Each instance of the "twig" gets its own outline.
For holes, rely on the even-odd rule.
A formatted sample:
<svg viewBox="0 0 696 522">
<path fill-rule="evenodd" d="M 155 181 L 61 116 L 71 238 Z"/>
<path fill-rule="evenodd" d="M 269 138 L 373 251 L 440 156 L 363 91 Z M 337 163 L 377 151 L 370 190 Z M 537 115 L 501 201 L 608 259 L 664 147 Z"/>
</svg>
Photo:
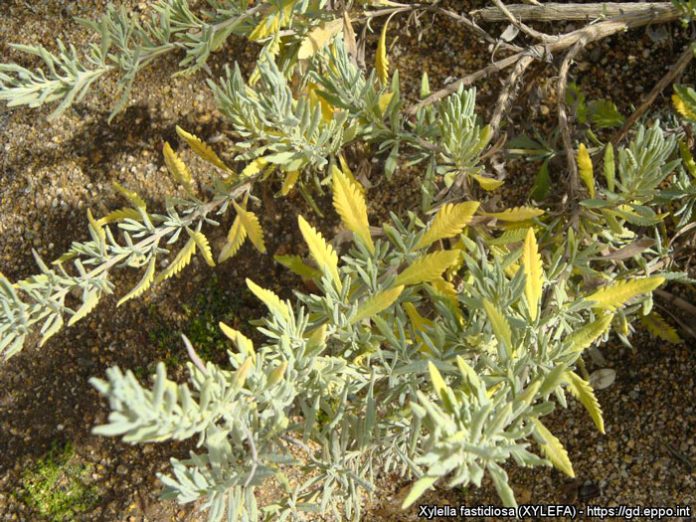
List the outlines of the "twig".
<svg viewBox="0 0 696 522">
<path fill-rule="evenodd" d="M 646 3 L 616 2 L 618 3 L 594 3 L 582 4 L 570 3 L 566 4 L 560 3 L 545 3 L 539 6 L 520 4 L 512 4 L 507 6 L 508 11 L 517 19 L 521 21 L 586 21 L 599 18 L 613 18 L 618 16 L 649 12 L 650 13 L 657 12 L 672 7 L 670 2 Z M 505 22 L 510 18 L 497 7 L 489 7 L 469 12 L 472 18 L 488 22 Z"/>
<path fill-rule="evenodd" d="M 650 23 L 667 23 L 678 19 L 681 15 L 681 10 L 667 3 L 662 3 L 663 8 L 653 11 L 641 11 L 625 15 L 584 27 L 561 36 L 555 41 L 548 44 L 538 44 L 524 51 L 499 60 L 480 70 L 463 77 L 432 94 L 407 110 L 407 114 L 411 116 L 424 107 L 430 105 L 455 92 L 462 86 L 470 85 L 481 78 L 516 64 L 523 57 L 529 55 L 536 57 L 546 56 L 550 53 L 561 51 L 576 44 L 579 40 L 584 39 L 587 44 L 626 30 L 644 26 Z"/>
<path fill-rule="evenodd" d="M 517 62 L 506 82 L 499 96 L 494 113 L 489 123 L 494 137 L 497 136 L 502 118 L 510 103 L 516 95 L 516 88 L 517 83 L 527 68 L 534 60 L 532 56 L 525 56 Z"/>
<path fill-rule="evenodd" d="M 488 43 L 499 46 L 504 49 L 516 52 L 520 52 L 524 50 L 516 45 L 505 42 L 500 42 L 470 19 L 458 13 L 441 7 L 435 7 L 434 10 L 435 11 L 450 17 L 461 23 L 475 34 Z"/>
<path fill-rule="evenodd" d="M 554 40 L 559 37 L 553 37 L 544 33 L 537 31 L 523 23 L 514 15 L 512 14 L 501 0 L 492 0 L 493 2 L 498 8 L 513 25 L 521 31 L 533 38 L 542 42 L 547 43 Z"/>
<path fill-rule="evenodd" d="M 570 174 L 569 181 L 569 194 L 571 202 L 578 188 L 578 173 L 566 110 L 565 96 L 567 84 L 567 78 L 571 62 L 585 45 L 585 41 L 581 39 L 568 51 L 560 67 L 557 94 L 557 106 L 559 126 L 560 131 L 566 155 L 567 166 Z"/>
<path fill-rule="evenodd" d="M 681 73 L 694 57 L 694 52 L 696 49 L 696 44 L 690 44 L 682 53 L 679 58 L 670 69 L 653 88 L 643 102 L 630 116 L 619 131 L 617 131 L 611 139 L 612 144 L 616 144 L 624 138 L 630 129 L 636 122 L 651 106 L 659 94 Z"/>
<path fill-rule="evenodd" d="M 655 294 L 664 299 L 669 303 L 674 305 L 689 313 L 696 318 L 696 306 L 664 290 L 660 289 L 656 289 L 654 292 Z"/>
</svg>

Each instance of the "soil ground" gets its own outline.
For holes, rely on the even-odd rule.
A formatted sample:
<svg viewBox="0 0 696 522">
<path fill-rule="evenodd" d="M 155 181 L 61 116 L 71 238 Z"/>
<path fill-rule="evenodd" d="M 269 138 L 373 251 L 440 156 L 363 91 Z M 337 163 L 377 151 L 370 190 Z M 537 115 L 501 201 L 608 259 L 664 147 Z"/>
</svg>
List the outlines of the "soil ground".
<svg viewBox="0 0 696 522">
<path fill-rule="evenodd" d="M 260 311 L 242 283 L 247 276 L 287 297 L 297 282 L 268 257 L 259 256 L 247 244 L 233 261 L 211 269 L 196 262 L 180 277 L 121 307 L 110 296 L 78 326 L 64 330 L 39 349 L 35 338 L 21 353 L 0 367 L 0 517 L 4 520 L 78 520 L 135 521 L 206 520 L 193 507 L 159 500 L 156 472 L 167 472 L 169 456 L 185 457 L 191 446 L 188 442 L 129 446 L 117 440 L 93 436 L 89 430 L 106 419 L 108 407 L 87 381 L 114 364 L 147 376 L 158 360 L 166 360 L 171 373 L 182 378 L 184 354 L 177 332 L 195 333 L 208 358 L 223 363 L 225 346 L 215 327 L 219 319 L 240 329 Z M 209 141 L 224 143 L 224 123 L 204 85 L 204 74 L 170 80 L 178 58 L 165 57 L 141 75 L 127 110 L 107 125 L 115 84 L 106 82 L 57 121 L 47 122 L 50 109 L 0 109 L 0 270 L 13 281 L 37 272 L 31 248 L 49 261 L 61 255 L 74 240 L 87 238 L 86 208 L 100 215 L 122 203 L 110 187 L 114 180 L 140 192 L 152 208 L 163 208 L 164 196 L 175 190 L 164 169 L 160 151 L 164 139 L 175 145 L 177 124 Z M 606 367 L 617 371 L 616 383 L 596 394 L 604 410 L 606 435 L 599 434 L 578 404 L 555 412 L 546 424 L 566 446 L 578 477 L 573 481 L 550 469 L 507 468 L 519 502 L 696 507 L 696 362 L 693 339 L 684 334 L 687 343 L 675 346 L 634 335 L 635 352 L 612 342 L 602 350 Z M 644 29 L 613 37 L 587 49 L 570 74 L 589 98 L 610 98 L 626 115 L 678 57 L 689 31 L 674 24 L 659 38 Z M 422 70 L 427 69 L 433 88 L 487 64 L 489 52 L 453 20 L 423 17 L 421 28 L 401 26 L 389 52 L 395 68 L 399 68 L 405 92 L 414 100 Z M 89 35 L 72 17 L 94 17 L 105 9 L 105 1 L 1 0 L 0 5 L 0 58 L 28 64 L 10 43 L 55 45 L 55 38 L 81 45 Z M 521 92 L 506 130 L 510 136 L 535 128 L 550 129 L 555 125 L 551 79 L 558 68 L 550 64 L 534 66 L 528 73 L 536 88 Z M 311 213 L 300 197 L 281 200 L 264 199 L 263 218 L 271 253 L 293 251 L 299 243 L 297 231 L 288 229 L 282 216 Z M 416 178 L 399 175 L 369 192 L 370 210 L 377 217 L 409 207 L 420 197 Z M 398 506 L 410 483 L 382 476 L 379 493 L 371 503 L 365 520 L 417 520 L 417 509 L 400 513 Z M 37 485 L 50 468 L 57 448 L 65 448 L 69 466 L 62 462 L 55 488 L 81 498 L 66 515 L 46 512 L 47 497 Z M 460 505 L 499 504 L 494 490 L 488 481 L 480 490 L 429 492 L 422 503 Z M 530 169 L 514 161 L 508 166 L 505 205 L 519 204 L 531 186 Z M 238 59 L 247 70 L 254 50 L 242 42 L 233 42 L 211 60 L 216 76 L 225 60 Z M 480 114 L 489 117 L 502 76 L 491 76 L 478 84 Z M 138 273 L 117 274 L 115 284 L 122 291 L 137 281 Z M 126 0 L 115 3 L 134 9 L 147 9 L 147 2 Z M 449 6 L 464 13 L 475 5 L 452 1 Z M 329 231 L 336 223 L 329 210 L 322 229 Z M 693 292 L 676 287 L 672 290 L 695 302 Z M 694 68 L 686 71 L 683 82 L 696 83 Z M 214 239 L 220 241 L 229 223 L 225 221 Z M 668 101 L 666 96 L 656 102 L 659 109 Z M 376 184 L 379 171 L 368 176 Z"/>
</svg>

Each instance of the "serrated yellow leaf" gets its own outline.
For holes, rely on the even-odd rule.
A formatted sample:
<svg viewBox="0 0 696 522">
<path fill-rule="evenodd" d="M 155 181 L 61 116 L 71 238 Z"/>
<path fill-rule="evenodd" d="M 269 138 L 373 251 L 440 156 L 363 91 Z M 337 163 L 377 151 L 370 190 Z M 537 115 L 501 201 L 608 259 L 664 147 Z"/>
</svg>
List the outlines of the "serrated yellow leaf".
<svg viewBox="0 0 696 522">
<path fill-rule="evenodd" d="M 394 282 L 394 286 L 402 285 L 406 286 L 429 282 L 439 279 L 444 271 L 458 260 L 460 251 L 456 250 L 442 250 L 421 256 L 417 259 L 397 276 Z"/>
<path fill-rule="evenodd" d="M 320 269 L 329 275 L 333 280 L 338 290 L 341 291 L 342 286 L 338 269 L 338 257 L 334 249 L 324 240 L 323 236 L 300 215 L 298 215 L 298 224 L 303 237 L 308 246 L 310 253 Z"/>
<path fill-rule="evenodd" d="M 515 207 L 510 209 L 507 209 L 501 212 L 490 213 L 484 212 L 483 215 L 495 218 L 501 221 L 508 222 L 517 222 L 526 221 L 545 214 L 543 210 L 531 207 Z"/>
<path fill-rule="evenodd" d="M 310 58 L 330 42 L 334 36 L 341 32 L 343 21 L 342 19 L 335 19 L 328 22 L 323 23 L 309 32 L 302 41 L 298 53 L 298 60 L 304 60 Z"/>
<path fill-rule="evenodd" d="M 85 300 L 80 307 L 71 317 L 68 322 L 68 326 L 73 326 L 77 322 L 89 314 L 97 305 L 99 301 L 100 293 L 99 291 L 95 291 L 88 294 L 87 295 Z M 43 341 L 47 340 L 46 336 Z"/>
<path fill-rule="evenodd" d="M 292 189 L 293 189 L 295 185 L 298 180 L 300 172 L 299 170 L 295 170 L 290 172 L 286 173 L 285 178 L 282 185 L 280 193 L 283 196 L 287 196 Z"/>
<path fill-rule="evenodd" d="M 581 143 L 578 148 L 577 157 L 577 163 L 579 175 L 587 188 L 591 198 L 595 198 L 595 186 L 592 162 L 588 151 L 585 145 Z"/>
<path fill-rule="evenodd" d="M 155 278 L 155 283 L 159 283 L 178 273 L 189 264 L 196 250 L 196 243 L 194 239 L 190 238 L 171 263 L 167 266 L 168 267 Z"/>
<path fill-rule="evenodd" d="M 543 280 L 543 270 L 542 263 L 533 229 L 529 228 L 523 245 L 522 264 L 525 276 L 525 294 L 529 308 L 530 316 L 533 322 L 537 319 L 538 309 L 542 296 Z"/>
<path fill-rule="evenodd" d="M 594 306 L 598 308 L 604 308 L 612 311 L 618 309 L 631 299 L 641 294 L 652 292 L 656 288 L 664 283 L 665 279 L 662 277 L 653 276 L 649 277 L 617 282 L 603 287 L 592 294 L 585 297 L 585 300 L 594 302 Z"/>
<path fill-rule="evenodd" d="M 353 184 L 361 193 L 364 197 L 366 195 L 366 191 L 364 186 L 358 182 L 348 164 L 343 155 L 344 154 L 339 154 L 338 158 L 340 163 L 342 172 Z"/>
<path fill-rule="evenodd" d="M 418 332 L 425 332 L 433 326 L 433 322 L 430 320 L 420 315 L 413 303 L 408 302 L 403 304 L 403 307 L 409 319 L 414 330 Z"/>
<path fill-rule="evenodd" d="M 595 396 L 591 385 L 572 371 L 565 371 L 564 378 L 568 384 L 568 388 L 572 395 L 583 404 L 600 432 L 604 435 L 604 425 L 601 408 Z"/>
<path fill-rule="evenodd" d="M 270 290 L 265 289 L 257 285 L 251 280 L 247 278 L 246 283 L 251 292 L 260 300 L 263 302 L 272 313 L 280 315 L 287 321 L 290 317 L 289 310 L 287 304 L 282 301 L 275 293 Z"/>
<path fill-rule="evenodd" d="M 210 146 L 194 135 L 186 131 L 180 127 L 176 125 L 176 132 L 188 145 L 194 153 L 204 160 L 223 170 L 233 174 L 234 173 L 219 157 Z"/>
<path fill-rule="evenodd" d="M 565 343 L 570 351 L 577 352 L 581 352 L 588 347 L 597 339 L 603 335 L 609 328 L 614 317 L 613 313 L 606 313 L 591 323 L 574 332 L 565 339 Z"/>
<path fill-rule="evenodd" d="M 151 285 L 154 280 L 156 265 L 156 259 L 153 255 L 149 260 L 148 266 L 143 276 L 136 286 L 119 300 L 117 304 L 119 306 L 131 299 L 142 295 Z"/>
<path fill-rule="evenodd" d="M 646 316 L 641 317 L 641 322 L 651 335 L 673 344 L 679 344 L 683 342 L 674 328 L 659 314 L 653 311 Z"/>
<path fill-rule="evenodd" d="M 315 268 L 308 265 L 303 262 L 301 257 L 296 255 L 275 255 L 274 259 L 286 267 L 294 273 L 304 278 L 311 279 L 321 279 L 321 272 Z"/>
<path fill-rule="evenodd" d="M 485 298 L 483 304 L 484 309 L 490 321 L 493 332 L 499 343 L 503 345 L 509 357 L 512 356 L 513 349 L 511 328 L 506 318 L 499 308 Z"/>
<path fill-rule="evenodd" d="M 247 236 L 247 233 L 244 227 L 242 226 L 240 217 L 237 215 L 234 220 L 227 235 L 227 240 L 220 253 L 218 259 L 218 263 L 221 263 L 234 256 L 238 252 Z"/>
<path fill-rule="evenodd" d="M 481 188 L 487 191 L 491 191 L 495 190 L 504 184 L 504 181 L 475 174 L 472 174 L 472 176 L 478 183 Z"/>
<path fill-rule="evenodd" d="M 145 201 L 135 192 L 127 189 L 118 183 L 119 182 L 114 181 L 113 184 L 114 188 L 124 196 L 134 207 L 139 208 L 145 210 L 146 206 Z"/>
<path fill-rule="evenodd" d="M 460 233 L 471 220 L 479 206 L 479 202 L 473 201 L 456 204 L 447 204 L 440 208 L 433 219 L 429 227 L 417 243 L 414 248 L 419 249 L 427 247 L 435 241 L 455 236 Z"/>
<path fill-rule="evenodd" d="M 251 177 L 259 173 L 269 162 L 263 157 L 259 157 L 250 162 L 246 166 L 242 171 L 241 176 L 244 177 Z"/>
<path fill-rule="evenodd" d="M 332 165 L 333 195 L 333 204 L 336 211 L 341 218 L 344 225 L 349 230 L 362 241 L 370 253 L 374 253 L 375 249 L 370 232 L 366 204 L 365 200 L 358 188 L 336 167 Z"/>
<path fill-rule="evenodd" d="M 96 221 L 102 225 L 110 223 L 127 219 L 131 219 L 139 221 L 142 219 L 140 212 L 132 208 L 125 207 L 111 212 Z"/>
<path fill-rule="evenodd" d="M 225 336 L 234 342 L 239 352 L 244 354 L 254 359 L 256 354 L 251 340 L 238 331 L 223 322 L 219 322 L 219 327 Z"/>
<path fill-rule="evenodd" d="M 375 59 L 375 69 L 381 85 L 385 86 L 389 80 L 389 60 L 387 55 L 386 34 L 387 36 L 388 19 L 382 29 L 377 48 Z"/>
<path fill-rule="evenodd" d="M 263 231 L 256 215 L 252 212 L 248 211 L 240 206 L 236 202 L 232 202 L 234 207 L 240 220 L 240 223 L 253 245 L 262 253 L 266 253 L 266 248 L 264 240 Z"/>
<path fill-rule="evenodd" d="M 696 114 L 682 99 L 676 92 L 672 96 L 673 105 L 676 111 L 682 116 L 692 121 L 696 122 Z"/>
<path fill-rule="evenodd" d="M 547 459 L 558 469 L 570 477 L 575 477 L 574 471 L 566 450 L 558 438 L 556 438 L 537 418 L 531 418 L 538 435 L 543 441 L 540 445 L 543 452 Z"/>
<path fill-rule="evenodd" d="M 451 282 L 447 281 L 442 278 L 438 278 L 428 283 L 437 296 L 444 298 L 447 302 L 451 310 L 455 315 L 460 323 L 463 321 L 463 317 L 459 308 L 459 303 L 456 290 Z"/>
<path fill-rule="evenodd" d="M 350 320 L 350 324 L 354 324 L 366 318 L 370 318 L 386 309 L 396 301 L 403 290 L 405 286 L 395 286 L 374 295 L 361 304 L 357 311 L 355 316 Z"/>
<path fill-rule="evenodd" d="M 163 154 L 166 166 L 168 170 L 175 180 L 186 188 L 187 191 L 194 192 L 193 181 L 190 171 L 184 162 L 171 147 L 169 143 L 165 142 L 163 149 Z"/>
<path fill-rule="evenodd" d="M 203 233 L 191 230 L 187 228 L 188 235 L 193 238 L 196 243 L 199 250 L 202 256 L 208 265 L 212 267 L 215 266 L 210 245 L 207 239 Z"/>
</svg>

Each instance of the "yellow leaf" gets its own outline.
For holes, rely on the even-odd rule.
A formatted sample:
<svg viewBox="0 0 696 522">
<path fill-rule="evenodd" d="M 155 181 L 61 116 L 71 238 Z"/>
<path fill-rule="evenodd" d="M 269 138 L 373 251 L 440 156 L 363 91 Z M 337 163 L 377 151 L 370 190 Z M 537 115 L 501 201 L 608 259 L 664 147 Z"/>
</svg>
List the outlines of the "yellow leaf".
<svg viewBox="0 0 696 522">
<path fill-rule="evenodd" d="M 140 296 L 150 287 L 154 279 L 156 264 L 156 258 L 152 256 L 149 261 L 147 269 L 138 284 L 118 301 L 117 306 L 121 305 L 130 299 Z"/>
<path fill-rule="evenodd" d="M 575 477 L 574 471 L 566 450 L 558 439 L 536 418 L 532 418 L 537 434 L 543 441 L 540 445 L 543 452 L 547 459 L 558 469 L 570 477 Z"/>
<path fill-rule="evenodd" d="M 210 245 L 207 239 L 203 233 L 191 230 L 187 228 L 186 230 L 189 234 L 194 240 L 204 259 L 208 265 L 212 267 L 215 266 Z"/>
<path fill-rule="evenodd" d="M 186 165 L 171 147 L 168 142 L 165 142 L 163 149 L 164 160 L 167 168 L 177 182 L 184 186 L 188 192 L 194 192 L 191 173 Z"/>
<path fill-rule="evenodd" d="M 287 321 L 290 317 L 288 306 L 273 292 L 257 285 L 247 277 L 246 282 L 247 286 L 256 297 L 263 302 L 272 313 L 282 316 Z"/>
<path fill-rule="evenodd" d="M 598 319 L 574 332 L 564 340 L 570 351 L 577 352 L 581 352 L 588 347 L 608 330 L 614 317 L 613 313 L 608 313 L 599 317 Z"/>
<path fill-rule="evenodd" d="M 531 207 L 514 207 L 516 208 L 507 209 L 501 212 L 491 213 L 481 213 L 486 216 L 492 217 L 505 222 L 515 222 L 526 221 L 544 214 L 543 210 Z"/>
<path fill-rule="evenodd" d="M 413 328 L 418 332 L 425 332 L 429 328 L 433 326 L 433 322 L 430 320 L 421 316 L 416 308 L 412 303 L 408 302 L 403 304 L 403 307 L 410 321 Z"/>
<path fill-rule="evenodd" d="M 343 154 L 339 154 L 338 158 L 340 163 L 342 172 L 361 193 L 364 197 L 366 195 L 366 191 L 363 185 L 358 182 L 346 161 Z"/>
<path fill-rule="evenodd" d="M 386 42 L 386 38 L 388 23 L 388 19 L 383 28 L 378 43 L 375 60 L 375 67 L 378 78 L 380 82 L 383 86 L 387 84 L 389 79 L 389 60 L 387 55 Z"/>
<path fill-rule="evenodd" d="M 676 92 L 672 96 L 673 105 L 676 111 L 681 115 L 686 118 L 696 122 L 696 114 L 682 99 Z"/>
<path fill-rule="evenodd" d="M 674 328 L 666 322 L 662 316 L 656 312 L 652 312 L 646 316 L 641 317 L 641 322 L 651 335 L 673 344 L 679 344 L 683 342 Z"/>
<path fill-rule="evenodd" d="M 322 119 L 327 123 L 332 121 L 334 115 L 335 109 L 325 98 L 318 93 L 318 86 L 310 81 L 307 86 L 309 101 L 314 106 L 319 105 L 322 113 Z"/>
<path fill-rule="evenodd" d="M 267 160 L 263 157 L 259 157 L 250 162 L 243 170 L 241 174 L 242 177 L 251 177 L 257 174 L 268 164 Z"/>
<path fill-rule="evenodd" d="M 189 264 L 196 250 L 196 241 L 191 237 L 182 249 L 167 267 L 167 268 L 156 277 L 155 284 L 165 280 L 178 273 Z"/>
<path fill-rule="evenodd" d="M 127 189 L 118 183 L 119 182 L 114 181 L 113 184 L 114 188 L 124 196 L 134 207 L 146 210 L 146 205 L 143 199 L 135 192 Z"/>
<path fill-rule="evenodd" d="M 235 374 L 234 381 L 235 387 L 240 388 L 244 386 L 246 379 L 249 373 L 254 362 L 254 359 L 250 357 L 244 360 L 244 361 Z"/>
<path fill-rule="evenodd" d="M 331 41 L 332 38 L 341 31 L 343 24 L 343 19 L 336 19 L 323 23 L 309 32 L 300 45 L 298 56 L 299 60 L 309 59 Z"/>
<path fill-rule="evenodd" d="M 292 189 L 295 185 L 299 177 L 300 172 L 299 170 L 296 170 L 286 173 L 286 175 L 281 188 L 280 194 L 283 196 L 287 196 Z"/>
<path fill-rule="evenodd" d="M 235 202 L 232 202 L 241 224 L 253 245 L 262 253 L 266 253 L 266 249 L 264 241 L 263 231 L 256 215 L 240 206 Z"/>
<path fill-rule="evenodd" d="M 218 263 L 221 263 L 235 255 L 241 247 L 247 237 L 247 233 L 241 222 L 239 215 L 237 215 L 231 226 L 227 236 L 227 241 L 223 247 L 218 258 Z"/>
<path fill-rule="evenodd" d="M 427 247 L 435 241 L 446 238 L 452 237 L 460 233 L 471 220 L 479 206 L 479 202 L 474 201 L 455 204 L 447 204 L 440 208 L 432 221 L 430 226 L 414 247 L 415 249 L 419 249 Z"/>
<path fill-rule="evenodd" d="M 485 298 L 483 301 L 483 306 L 491 324 L 493 332 L 497 338 L 498 342 L 504 346 L 509 357 L 511 357 L 513 349 L 511 328 L 506 318 L 499 308 Z"/>
<path fill-rule="evenodd" d="M 381 113 L 383 116 L 393 97 L 394 93 L 392 92 L 388 92 L 380 95 L 379 97 L 378 104 Z"/>
<path fill-rule="evenodd" d="M 272 386 L 276 384 L 282 380 L 286 370 L 288 366 L 288 362 L 284 361 L 271 371 L 267 379 L 267 386 Z"/>
<path fill-rule="evenodd" d="M 578 148 L 577 159 L 577 164 L 580 176 L 587 188 L 591 198 L 595 198 L 595 187 L 594 182 L 593 167 L 591 159 L 585 145 L 581 143 Z"/>
<path fill-rule="evenodd" d="M 495 190 L 504 184 L 504 180 L 498 180 L 493 178 L 481 176 L 482 175 L 472 174 L 472 176 L 479 184 L 481 188 L 487 191 L 491 191 Z"/>
<path fill-rule="evenodd" d="M 408 267 L 399 274 L 394 282 L 394 286 L 405 285 L 403 286 L 413 285 L 425 282 L 430 282 L 440 278 L 442 273 L 450 266 L 457 261 L 460 253 L 458 250 L 443 250 L 424 255 L 417 259 Z"/>
<path fill-rule="evenodd" d="M 390 306 L 395 302 L 403 290 L 405 286 L 396 286 L 375 294 L 364 302 L 358 309 L 355 316 L 350 320 L 350 324 L 354 324 L 366 318 L 369 318 L 388 308 Z"/>
<path fill-rule="evenodd" d="M 440 477 L 438 476 L 424 476 L 417 480 L 413 485 L 409 493 L 404 499 L 400 508 L 403 510 L 409 507 L 422 496 L 424 492 L 432 486 Z"/>
<path fill-rule="evenodd" d="M 303 237 L 308 246 L 310 253 L 321 270 L 328 274 L 333 280 L 340 292 L 342 288 L 338 267 L 338 257 L 334 249 L 326 242 L 321 234 L 314 228 L 300 215 L 298 215 L 298 224 Z"/>
<path fill-rule="evenodd" d="M 599 431 L 604 435 L 604 425 L 601 408 L 595 396 L 591 385 L 576 374 L 570 371 L 566 371 L 563 376 L 569 386 L 569 390 L 574 397 L 581 402 L 588 412 L 593 420 Z"/>
<path fill-rule="evenodd" d="M 105 241 L 106 237 L 105 231 L 103 229 L 103 223 L 99 220 L 95 220 L 90 209 L 87 209 L 87 213 L 88 221 L 90 225 L 94 230 L 102 243 Z"/>
<path fill-rule="evenodd" d="M 125 207 L 111 212 L 105 216 L 97 220 L 97 224 L 98 223 L 102 225 L 110 223 L 116 221 L 121 221 L 127 219 L 131 219 L 139 221 L 143 218 L 138 210 L 131 208 Z"/>
<path fill-rule="evenodd" d="M 179 136 L 185 140 L 194 153 L 204 160 L 229 173 L 234 173 L 219 157 L 210 146 L 205 143 L 198 137 L 184 130 L 180 127 L 176 125 L 176 131 Z"/>
<path fill-rule="evenodd" d="M 273 259 L 286 267 L 294 273 L 306 279 L 320 279 L 321 275 L 320 271 L 304 263 L 301 257 L 296 255 L 275 255 Z"/>
<path fill-rule="evenodd" d="M 239 352 L 248 356 L 253 359 L 255 359 L 255 352 L 252 341 L 240 332 L 232 328 L 223 322 L 219 322 L 219 326 L 224 335 L 234 342 Z"/>
<path fill-rule="evenodd" d="M 332 165 L 333 191 L 333 204 L 343 223 L 354 235 L 358 237 L 371 253 L 375 253 L 375 249 L 370 232 L 366 204 L 364 197 L 355 185 L 336 167 Z"/>
<path fill-rule="evenodd" d="M 68 326 L 72 326 L 77 322 L 86 316 L 97 306 L 101 292 L 98 290 L 88 294 L 84 299 L 83 304 L 77 309 L 68 322 Z M 40 342 L 42 346 L 53 333 L 48 334 L 47 331 Z"/>
<path fill-rule="evenodd" d="M 536 320 L 538 313 L 538 308 L 541 300 L 543 283 L 543 272 L 542 263 L 533 229 L 529 227 L 523 247 L 522 261 L 525 277 L 525 294 L 529 308 L 530 316 L 533 322 Z"/>
<path fill-rule="evenodd" d="M 649 277 L 617 282 L 601 288 L 592 294 L 585 297 L 585 300 L 594 302 L 595 307 L 611 310 L 616 310 L 622 306 L 631 299 L 641 294 L 651 292 L 666 280 L 662 277 L 654 277 Z"/>
<path fill-rule="evenodd" d="M 447 396 L 445 394 L 448 387 L 442 376 L 436 366 L 430 361 L 428 361 L 428 368 L 430 377 L 435 391 L 438 396 L 443 399 Z"/>
</svg>

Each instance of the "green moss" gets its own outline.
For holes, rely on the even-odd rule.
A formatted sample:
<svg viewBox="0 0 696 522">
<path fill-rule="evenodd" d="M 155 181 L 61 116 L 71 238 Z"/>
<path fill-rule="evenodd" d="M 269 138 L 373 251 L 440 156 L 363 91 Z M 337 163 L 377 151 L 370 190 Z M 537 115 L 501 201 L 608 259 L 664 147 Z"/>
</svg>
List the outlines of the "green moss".
<svg viewBox="0 0 696 522">
<path fill-rule="evenodd" d="M 54 444 L 51 450 L 45 455 L 31 468 L 24 472 L 18 492 L 15 496 L 47 520 L 58 522 L 74 520 L 77 515 L 90 511 L 97 503 L 100 496 L 97 488 L 88 483 L 91 466 L 76 462 L 74 447 L 70 443 L 63 445 Z"/>
<path fill-rule="evenodd" d="M 188 337 L 196 351 L 202 359 L 220 363 L 226 359 L 225 353 L 230 347 L 229 341 L 222 333 L 218 325 L 220 321 L 232 324 L 241 302 L 238 297 L 227 293 L 219 284 L 217 276 L 213 276 L 193 298 L 190 303 L 181 305 L 185 318 L 179 326 L 165 320 L 153 306 L 148 311 L 158 325 L 150 331 L 149 338 L 159 352 L 162 352 L 162 358 L 168 367 L 181 366 L 187 362 L 188 358 L 181 339 L 181 332 Z M 143 369 L 143 374 L 148 375 L 154 371 L 154 364 L 151 369 Z"/>
</svg>

